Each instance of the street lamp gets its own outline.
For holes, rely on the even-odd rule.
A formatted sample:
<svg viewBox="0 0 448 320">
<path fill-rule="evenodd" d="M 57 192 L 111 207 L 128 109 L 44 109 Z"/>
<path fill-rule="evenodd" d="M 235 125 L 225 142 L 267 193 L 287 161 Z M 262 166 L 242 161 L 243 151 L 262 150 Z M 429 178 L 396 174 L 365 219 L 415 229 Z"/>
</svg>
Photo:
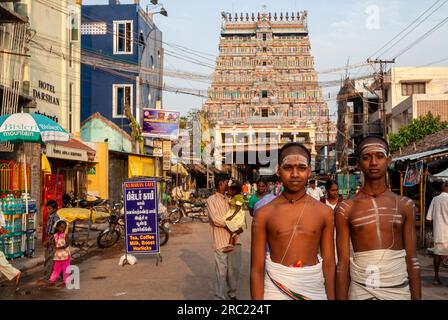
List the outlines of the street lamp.
<svg viewBox="0 0 448 320">
<path fill-rule="evenodd" d="M 156 12 L 150 12 L 154 15 L 155 14 L 160 14 L 166 17 L 168 17 L 168 15 L 167 11 L 163 6 L 163 4 L 159 4 L 158 1 L 159 0 L 151 0 L 151 4 L 155 6 L 160 7 L 160 11 Z M 149 14 L 149 8 L 147 8 L 151 5 L 149 3 L 146 8 L 146 10 Z M 156 8 L 151 8 L 154 9 Z"/>
</svg>

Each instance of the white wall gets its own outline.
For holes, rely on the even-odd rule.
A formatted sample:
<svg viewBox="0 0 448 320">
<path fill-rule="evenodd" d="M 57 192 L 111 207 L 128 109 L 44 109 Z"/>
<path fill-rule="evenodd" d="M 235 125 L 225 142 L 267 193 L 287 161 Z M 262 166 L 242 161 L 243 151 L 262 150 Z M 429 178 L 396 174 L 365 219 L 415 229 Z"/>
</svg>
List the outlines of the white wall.
<svg viewBox="0 0 448 320">
<path fill-rule="evenodd" d="M 29 45 L 31 58 L 29 60 L 30 95 L 35 96 L 37 92 L 48 95 L 59 100 L 59 105 L 36 98 L 38 112 L 58 117 L 59 124 L 66 129 L 70 127 L 68 121 L 69 93 L 69 85 L 73 82 L 72 103 L 72 118 L 71 133 L 77 133 L 80 129 L 80 83 L 81 79 L 80 70 L 80 35 L 78 36 L 79 42 L 72 42 L 72 68 L 69 64 L 70 54 L 71 12 L 76 12 L 79 26 L 80 20 L 81 6 L 76 4 L 76 0 L 44 0 L 24 0 L 28 5 L 28 12 L 32 38 Z M 54 93 L 40 87 L 38 81 L 42 81 L 54 87 Z"/>
<path fill-rule="evenodd" d="M 388 114 L 392 112 L 392 108 L 394 108 L 410 96 L 402 96 L 401 82 L 404 81 L 426 82 L 426 94 L 442 94 L 448 92 L 448 67 L 421 68 L 413 67 L 407 67 L 405 68 L 392 68 L 386 78 L 391 80 L 388 92 L 388 98 L 386 104 L 386 110 Z"/>
</svg>

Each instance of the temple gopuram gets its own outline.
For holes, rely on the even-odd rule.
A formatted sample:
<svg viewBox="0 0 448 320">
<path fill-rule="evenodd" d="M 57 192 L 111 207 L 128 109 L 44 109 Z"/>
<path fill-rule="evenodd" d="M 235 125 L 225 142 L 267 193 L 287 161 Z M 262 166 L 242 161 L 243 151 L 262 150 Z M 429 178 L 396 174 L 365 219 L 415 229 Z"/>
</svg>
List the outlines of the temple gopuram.
<svg viewBox="0 0 448 320">
<path fill-rule="evenodd" d="M 208 94 L 208 98 L 203 107 L 210 121 L 215 124 L 215 145 L 219 151 L 215 153 L 215 163 L 218 168 L 231 170 L 233 177 L 252 180 L 252 173 L 256 170 L 263 174 L 269 175 L 273 173 L 273 168 L 267 169 L 267 164 L 259 157 L 260 151 L 269 154 L 279 149 L 283 144 L 294 141 L 305 144 L 313 156 L 313 167 L 319 149 L 335 140 L 335 124 L 329 121 L 329 111 L 319 86 L 310 44 L 307 20 L 307 11 L 295 13 L 282 13 L 234 14 L 222 13 L 222 20 L 219 53 Z"/>
</svg>

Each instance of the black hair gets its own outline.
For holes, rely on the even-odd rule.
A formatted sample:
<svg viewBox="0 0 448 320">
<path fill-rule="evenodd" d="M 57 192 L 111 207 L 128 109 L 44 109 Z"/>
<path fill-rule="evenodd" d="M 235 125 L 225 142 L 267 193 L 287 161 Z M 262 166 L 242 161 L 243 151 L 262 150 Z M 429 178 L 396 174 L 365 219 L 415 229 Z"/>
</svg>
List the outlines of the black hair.
<svg viewBox="0 0 448 320">
<path fill-rule="evenodd" d="M 309 181 L 310 184 L 315 184 L 316 182 L 316 180 L 312 179 L 310 180 Z"/>
<path fill-rule="evenodd" d="M 448 188 L 448 181 L 443 181 L 445 182 L 442 182 L 441 186 L 441 190 L 445 189 L 443 188 Z"/>
<path fill-rule="evenodd" d="M 229 188 L 233 190 L 238 194 L 240 194 L 242 191 L 242 185 L 239 181 L 235 180 L 234 180 Z"/>
<path fill-rule="evenodd" d="M 300 148 L 305 151 L 308 161 L 308 165 L 311 164 L 311 154 L 309 150 L 302 144 L 297 142 L 291 142 L 286 144 L 279 150 L 278 157 L 278 164 L 280 164 L 283 159 L 282 154 L 288 149 L 293 147 L 297 147 Z"/>
<path fill-rule="evenodd" d="M 325 184 L 325 188 L 327 191 L 330 190 L 333 185 L 337 185 L 338 187 L 338 183 L 334 180 L 330 179 L 328 179 Z"/>
<path fill-rule="evenodd" d="M 218 188 L 220 182 L 228 180 L 230 180 L 230 176 L 229 175 L 224 173 L 219 173 L 221 174 L 216 174 L 214 179 L 215 187 L 216 188 Z"/>
<path fill-rule="evenodd" d="M 364 137 L 358 142 L 358 144 L 356 150 L 356 157 L 359 159 L 361 156 L 361 148 L 364 143 L 368 140 L 373 139 L 379 140 L 385 144 L 383 145 L 385 145 L 388 155 L 390 151 L 388 142 L 382 137 L 377 135 L 368 135 Z"/>
<path fill-rule="evenodd" d="M 51 199 L 52 200 L 48 200 L 45 206 L 47 207 L 51 207 L 55 210 L 57 210 L 58 206 L 57 202 L 55 200 Z"/>
<path fill-rule="evenodd" d="M 59 225 L 64 224 L 66 228 L 67 226 L 67 222 L 63 220 L 58 220 L 60 221 L 57 221 L 56 225 L 56 229 Z"/>
<path fill-rule="evenodd" d="M 257 181 L 257 185 L 260 183 L 262 183 L 266 185 L 268 185 L 269 181 L 270 180 L 266 177 L 260 177 Z"/>
</svg>

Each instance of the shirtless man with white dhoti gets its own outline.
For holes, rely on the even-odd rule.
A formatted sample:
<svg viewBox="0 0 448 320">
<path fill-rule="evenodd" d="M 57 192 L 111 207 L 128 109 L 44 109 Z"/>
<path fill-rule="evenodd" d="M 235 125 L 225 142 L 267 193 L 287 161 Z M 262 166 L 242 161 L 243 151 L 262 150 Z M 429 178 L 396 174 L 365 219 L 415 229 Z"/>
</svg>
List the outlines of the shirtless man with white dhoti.
<svg viewBox="0 0 448 320">
<path fill-rule="evenodd" d="M 412 200 L 396 195 L 388 190 L 385 179 L 387 168 L 391 161 L 387 142 L 381 138 L 373 136 L 369 136 L 360 141 L 357 151 L 357 158 L 359 169 L 363 172 L 365 182 L 359 193 L 352 198 L 341 203 L 336 209 L 335 219 L 336 225 L 338 261 L 336 276 L 336 298 L 343 300 L 381 300 L 392 299 L 396 300 L 421 299 L 420 267 L 416 252 L 415 215 L 415 206 Z M 350 238 L 354 249 L 354 256 L 350 258 Z"/>
<path fill-rule="evenodd" d="M 335 298 L 334 282 L 335 278 L 334 223 L 334 215 L 332 209 L 306 194 L 305 186 L 311 174 L 311 156 L 309 150 L 299 143 L 289 143 L 282 147 L 279 153 L 279 164 L 277 174 L 285 187 L 283 193 L 268 204 L 259 209 L 254 217 L 252 226 L 251 267 L 251 293 L 252 299 L 259 300 L 263 299 L 270 300 L 284 299 L 301 300 L 323 300 Z M 266 243 L 268 243 L 270 252 L 266 253 Z M 319 255 L 319 248 L 322 256 Z"/>
</svg>

